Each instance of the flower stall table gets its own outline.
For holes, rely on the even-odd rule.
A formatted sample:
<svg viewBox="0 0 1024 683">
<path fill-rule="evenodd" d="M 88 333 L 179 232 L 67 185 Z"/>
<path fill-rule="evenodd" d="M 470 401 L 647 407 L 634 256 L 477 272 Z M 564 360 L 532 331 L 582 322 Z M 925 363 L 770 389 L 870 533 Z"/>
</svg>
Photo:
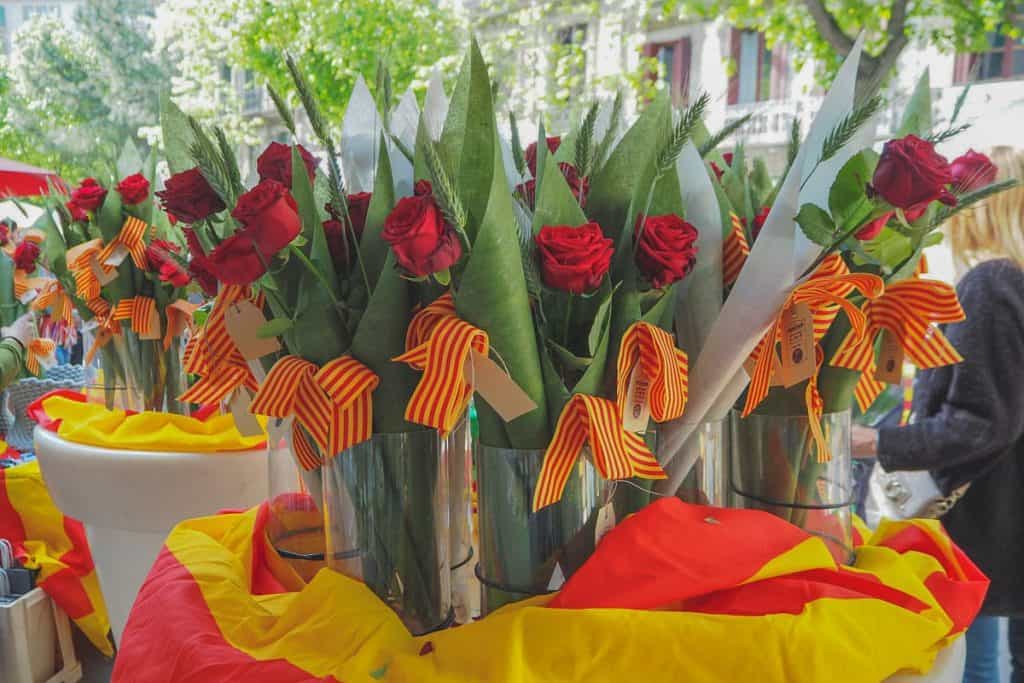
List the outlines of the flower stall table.
<svg viewBox="0 0 1024 683">
<path fill-rule="evenodd" d="M 832 680 L 878 682 L 898 673 L 925 674 L 939 655 L 939 671 L 900 680 L 954 681 L 962 664 L 961 634 L 980 606 L 988 582 L 932 521 L 887 524 L 859 548 L 854 567 L 838 568 L 823 542 L 776 518 L 760 512 L 701 507 L 665 498 L 622 522 L 603 538 L 593 558 L 568 581 L 560 593 L 510 605 L 475 623 L 416 638 L 410 636 L 397 617 L 362 584 L 325 569 L 305 585 L 270 553 L 263 531 L 267 508 L 185 521 L 170 534 L 132 610 L 114 672 L 114 681 L 250 680 L 255 681 L 497 681 L 748 680 L 791 682 Z"/>
</svg>

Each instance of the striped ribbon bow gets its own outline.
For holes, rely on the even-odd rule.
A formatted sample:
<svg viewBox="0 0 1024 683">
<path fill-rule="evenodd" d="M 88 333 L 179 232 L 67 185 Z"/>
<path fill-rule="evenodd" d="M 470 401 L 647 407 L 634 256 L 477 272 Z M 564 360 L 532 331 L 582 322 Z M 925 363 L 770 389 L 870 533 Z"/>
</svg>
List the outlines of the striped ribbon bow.
<svg viewBox="0 0 1024 683">
<path fill-rule="evenodd" d="M 866 334 L 859 338 L 851 332 L 840 345 L 831 361 L 831 365 L 862 372 L 856 391 L 856 397 L 861 410 L 867 410 L 884 388 L 875 377 L 875 339 L 881 331 L 885 330 L 896 337 L 907 356 L 918 368 L 925 369 L 950 365 L 963 361 L 962 357 L 938 328 L 937 324 L 960 322 L 966 318 L 954 288 L 943 282 L 915 277 L 889 285 L 883 295 L 864 304 L 863 313 L 868 322 Z"/>
<path fill-rule="evenodd" d="M 99 298 L 101 293 L 101 284 L 94 269 L 94 263 L 96 268 L 103 268 L 94 261 L 103 248 L 101 239 L 95 239 L 70 248 L 66 254 L 66 261 L 75 281 L 76 294 L 84 300 L 89 301 Z M 113 270 L 109 268 L 105 270 Z"/>
<path fill-rule="evenodd" d="M 862 310 L 846 298 L 856 290 L 869 299 L 876 299 L 884 290 L 884 281 L 876 275 L 851 273 L 839 253 L 826 258 L 810 277 L 792 290 L 768 332 L 762 338 L 752 355 L 754 367 L 742 416 L 747 417 L 768 395 L 776 358 L 776 344 L 780 342 L 783 334 L 782 322 L 787 311 L 798 304 L 807 304 L 813 318 L 813 338 L 816 345 L 827 332 L 841 309 L 846 314 L 851 326 L 851 335 L 860 340 L 867 332 L 867 321 Z M 808 416 L 813 424 L 821 417 L 813 405 L 822 403 L 816 387 L 817 370 L 808 384 Z M 829 456 L 824 438 L 814 433 L 819 459 L 827 460 Z"/>
<path fill-rule="evenodd" d="M 32 303 L 32 309 L 37 310 L 43 310 L 50 307 L 54 318 L 62 320 L 70 326 L 73 322 L 73 303 L 66 293 L 60 282 L 54 279 L 45 281 L 37 297 Z"/>
<path fill-rule="evenodd" d="M 228 333 L 225 318 L 226 312 L 231 305 L 243 299 L 253 300 L 248 289 L 235 285 L 224 286 L 218 296 L 204 326 L 193 334 L 186 345 L 182 364 L 188 373 L 200 377 L 195 383 L 179 397 L 180 401 L 204 405 L 219 403 L 224 400 L 234 391 L 242 387 L 254 392 L 259 388 L 259 384 L 249 367 L 247 362 Z M 253 301 L 259 309 L 263 307 L 262 294 Z"/>
<path fill-rule="evenodd" d="M 199 304 L 193 304 L 185 300 L 180 299 L 166 307 L 167 327 L 163 339 L 163 347 L 165 351 L 169 350 L 174 338 L 182 335 L 185 331 L 193 329 L 193 318 L 195 311 L 199 308 Z"/>
<path fill-rule="evenodd" d="M 723 286 L 729 286 L 735 283 L 750 253 L 750 248 L 741 219 L 734 213 L 730 213 L 731 228 L 726 236 L 723 248 Z"/>
<path fill-rule="evenodd" d="M 26 349 L 25 364 L 27 370 L 34 375 L 39 376 L 41 371 L 41 365 L 46 364 L 50 364 L 56 349 L 56 343 L 52 340 L 44 338 L 34 338 L 28 345 Z"/>
<path fill-rule="evenodd" d="M 15 269 L 13 277 L 13 283 L 14 295 L 16 299 L 21 300 L 31 291 L 35 290 L 39 290 L 46 285 L 48 279 L 42 278 L 31 278 L 23 271 L 19 269 Z"/>
<path fill-rule="evenodd" d="M 649 479 L 665 479 L 666 475 L 653 455 L 639 436 L 623 430 L 620 407 L 610 400 L 585 394 L 574 394 L 562 410 L 551 442 L 547 448 L 535 491 L 532 509 L 536 511 L 557 502 L 561 497 L 574 465 L 585 445 L 589 443 L 595 467 L 606 480 L 634 477 Z"/>
<path fill-rule="evenodd" d="M 446 294 L 417 313 L 410 323 L 406 340 L 406 352 L 392 359 L 424 372 L 406 408 L 405 420 L 437 429 L 443 438 L 451 431 L 465 411 L 473 393 L 473 387 L 466 377 L 464 368 L 472 350 L 485 356 L 489 353 L 489 339 L 486 332 L 458 318 L 455 314 L 453 301 L 450 294 Z"/>
<path fill-rule="evenodd" d="M 684 411 L 688 395 L 688 356 L 675 346 L 673 337 L 659 327 L 643 322 L 633 323 L 625 334 L 621 344 L 617 367 L 617 400 L 621 415 L 627 406 L 627 392 L 630 376 L 637 365 L 650 384 L 649 389 L 651 416 L 658 423 L 678 418 Z"/>
<path fill-rule="evenodd" d="M 105 262 L 119 251 L 126 251 L 131 257 L 136 267 L 143 271 L 148 270 L 148 262 L 145 255 L 145 238 L 150 226 L 145 222 L 135 217 L 129 216 L 124 222 L 118 235 L 98 253 L 97 259 L 100 265 L 108 270 L 112 267 Z"/>
<path fill-rule="evenodd" d="M 294 416 L 292 437 L 297 459 L 305 470 L 317 469 L 322 463 L 322 458 L 306 439 L 307 432 L 324 455 L 331 459 L 348 448 L 369 439 L 372 434 L 372 393 L 379 383 L 378 375 L 349 355 L 338 358 L 317 369 L 316 365 L 297 356 L 286 356 L 275 364 L 254 397 L 250 409 L 252 413 L 281 418 Z"/>
<path fill-rule="evenodd" d="M 139 295 L 119 301 L 113 310 L 112 319 L 116 321 L 129 321 L 133 330 L 137 333 L 140 339 L 149 340 L 160 339 L 160 319 L 154 298 Z"/>
</svg>

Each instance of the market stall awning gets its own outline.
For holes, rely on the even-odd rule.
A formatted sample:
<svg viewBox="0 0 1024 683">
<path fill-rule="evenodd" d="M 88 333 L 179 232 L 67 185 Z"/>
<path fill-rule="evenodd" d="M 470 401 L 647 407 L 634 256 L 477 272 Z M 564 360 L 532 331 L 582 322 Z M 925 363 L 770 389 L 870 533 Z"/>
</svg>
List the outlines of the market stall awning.
<svg viewBox="0 0 1024 683">
<path fill-rule="evenodd" d="M 48 193 L 50 184 L 60 188 L 65 187 L 63 180 L 55 173 L 50 171 L 12 160 L 0 158 L 0 199 L 8 197 L 21 197 L 36 196 Z"/>
</svg>

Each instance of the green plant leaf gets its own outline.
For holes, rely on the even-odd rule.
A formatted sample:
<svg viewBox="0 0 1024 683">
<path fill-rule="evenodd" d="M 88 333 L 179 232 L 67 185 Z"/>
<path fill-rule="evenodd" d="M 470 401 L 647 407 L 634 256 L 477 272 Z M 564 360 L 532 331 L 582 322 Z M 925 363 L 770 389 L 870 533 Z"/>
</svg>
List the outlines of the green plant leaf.
<svg viewBox="0 0 1024 683">
<path fill-rule="evenodd" d="M 360 252 L 371 286 L 375 287 L 384 266 L 390 246 L 380 237 L 386 219 L 396 203 L 392 171 L 383 136 L 381 140 L 373 192 L 368 209 L 363 233 L 360 239 Z"/>
<path fill-rule="evenodd" d="M 160 116 L 164 151 L 171 173 L 176 175 L 197 165 L 191 155 L 190 150 L 195 141 L 195 136 L 185 114 L 170 98 L 169 93 L 165 92 L 161 98 L 161 111 Z"/>
<path fill-rule="evenodd" d="M 293 324 L 291 320 L 287 318 L 273 318 L 265 323 L 257 330 L 256 335 L 259 338 L 268 338 L 277 337 L 283 334 L 292 328 Z"/>
<path fill-rule="evenodd" d="M 587 215 L 600 224 L 605 233 L 616 244 L 620 244 L 620 236 L 625 227 L 630 207 L 635 195 L 643 194 L 645 198 L 654 175 L 654 165 L 658 155 L 667 138 L 671 123 L 669 102 L 666 97 L 659 97 L 647 107 L 611 153 L 608 160 L 597 174 L 591 179 L 590 190 L 586 210 Z"/>
<path fill-rule="evenodd" d="M 553 353 L 558 359 L 559 365 L 577 371 L 584 371 L 589 367 L 592 362 L 592 358 L 577 356 L 570 351 L 553 340 L 549 339 L 547 343 Z"/>
<path fill-rule="evenodd" d="M 316 204 L 312 185 L 297 146 L 292 146 L 292 195 L 296 202 L 302 222 L 302 234 L 309 242 L 309 258 L 330 286 L 331 292 L 336 296 L 338 292 L 338 284 L 323 225 L 322 216 Z M 305 279 L 303 284 L 308 283 L 319 289 L 321 283 L 314 284 L 311 280 Z M 312 278 L 312 274 L 307 274 Z"/>
<path fill-rule="evenodd" d="M 795 219 L 808 239 L 821 246 L 830 246 L 836 234 L 836 227 L 828 213 L 816 205 L 808 203 L 802 206 Z"/>
<path fill-rule="evenodd" d="M 122 214 L 122 204 L 119 192 L 109 187 L 104 202 L 94 215 L 94 221 L 101 233 L 104 242 L 110 242 L 119 234 L 124 221 Z"/>
<path fill-rule="evenodd" d="M 834 225 L 844 231 L 860 225 L 870 216 L 874 208 L 874 202 L 867 197 L 867 185 L 870 181 L 877 162 L 877 154 L 871 150 L 865 150 L 850 158 L 840 171 L 830 190 L 829 197 L 829 207 Z"/>
<path fill-rule="evenodd" d="M 612 303 L 617 286 L 613 288 L 609 286 L 596 309 L 591 329 L 588 335 L 588 349 L 592 356 L 596 353 L 602 338 L 607 334 L 611 320 Z"/>
<path fill-rule="evenodd" d="M 932 133 L 932 106 L 929 70 L 926 68 L 917 82 L 911 97 L 903 114 L 900 125 L 894 137 L 901 137 L 912 134 L 925 139 Z"/>
<path fill-rule="evenodd" d="M 118 177 L 118 181 L 130 175 L 144 172 L 144 162 L 137 148 L 132 140 L 126 140 L 116 164 Z"/>
<path fill-rule="evenodd" d="M 532 229 L 534 234 L 538 233 L 543 226 L 565 225 L 578 226 L 585 224 L 587 219 L 559 169 L 554 155 L 545 155 L 544 173 L 536 188 L 535 209 Z M 538 169 L 541 162 L 538 158 Z"/>
</svg>

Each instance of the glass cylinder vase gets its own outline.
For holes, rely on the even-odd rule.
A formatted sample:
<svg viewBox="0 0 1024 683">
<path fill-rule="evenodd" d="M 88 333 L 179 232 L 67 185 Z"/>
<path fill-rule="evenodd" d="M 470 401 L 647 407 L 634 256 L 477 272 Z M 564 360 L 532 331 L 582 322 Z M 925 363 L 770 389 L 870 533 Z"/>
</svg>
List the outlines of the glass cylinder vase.
<svg viewBox="0 0 1024 683">
<path fill-rule="evenodd" d="M 187 386 L 181 359 L 182 348 L 180 339 L 174 337 L 168 349 L 164 350 L 162 340 L 141 339 L 134 331 L 125 327 L 121 334 L 114 335 L 101 346 L 95 355 L 99 362 L 102 380 L 104 401 L 109 409 L 131 410 L 136 412 L 153 411 L 187 414 L 189 406 L 178 401 L 177 396 L 184 392 Z"/>
<path fill-rule="evenodd" d="M 308 471 L 299 466 L 292 444 L 292 418 L 272 419 L 267 422 L 269 509 L 266 531 L 268 539 L 281 558 L 305 581 L 309 582 L 319 570 L 326 566 L 325 553 L 326 540 L 322 499 L 322 478 L 320 469 Z"/>
<path fill-rule="evenodd" d="M 728 445 L 730 434 L 728 417 L 720 420 L 709 420 L 696 425 L 693 431 L 684 443 L 680 452 L 675 457 L 694 463 L 675 494 L 682 500 L 689 503 L 722 507 L 728 505 L 729 491 L 729 452 Z"/>
<path fill-rule="evenodd" d="M 473 572 L 473 548 L 472 442 L 471 424 L 468 413 L 443 441 L 448 466 L 450 535 L 449 547 L 450 557 L 452 599 L 456 622 L 467 623 L 479 614 L 479 587 Z"/>
<path fill-rule="evenodd" d="M 819 461 L 808 415 L 771 415 L 753 414 L 743 419 L 735 410 L 732 415 L 731 462 L 732 504 L 737 507 L 767 511 L 823 539 L 838 562 L 845 563 L 851 561 L 853 545 L 852 510 L 854 504 L 851 456 L 851 412 L 847 410 L 822 415 L 821 427 L 831 453 L 829 461 Z"/>
<path fill-rule="evenodd" d="M 331 568 L 347 576 L 362 581 L 396 612 L 413 635 L 421 635 L 449 625 L 452 619 L 451 591 L 448 464 L 446 451 L 436 430 L 420 430 L 406 433 L 377 434 L 330 459 L 322 468 L 325 516 L 327 562 Z"/>
<path fill-rule="evenodd" d="M 560 501 L 533 513 L 532 502 L 545 454 L 544 450 L 520 450 L 477 445 L 476 450 L 476 466 L 478 486 L 479 558 L 476 573 L 482 585 L 481 609 L 484 615 L 505 604 L 555 590 L 590 557 L 596 544 L 597 516 L 602 507 L 611 502 L 613 489 L 597 472 L 588 455 L 581 455 L 574 463 Z"/>
</svg>

